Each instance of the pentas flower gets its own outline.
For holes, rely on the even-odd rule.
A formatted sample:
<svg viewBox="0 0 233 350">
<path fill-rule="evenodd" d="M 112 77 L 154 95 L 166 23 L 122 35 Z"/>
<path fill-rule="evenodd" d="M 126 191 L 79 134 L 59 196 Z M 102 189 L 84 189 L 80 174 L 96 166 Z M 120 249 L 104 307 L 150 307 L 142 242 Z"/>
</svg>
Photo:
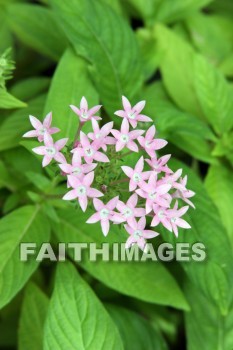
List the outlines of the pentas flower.
<svg viewBox="0 0 233 350">
<path fill-rule="evenodd" d="M 151 158 L 155 157 L 155 151 L 161 149 L 167 145 L 167 141 L 162 139 L 154 139 L 155 133 L 156 133 L 156 129 L 154 125 L 152 125 L 147 131 L 145 137 L 142 136 L 138 137 L 138 140 L 141 146 L 148 154 Z"/>
<path fill-rule="evenodd" d="M 133 191 L 139 186 L 143 183 L 143 181 L 148 179 L 150 177 L 151 173 L 150 171 L 146 172 L 143 172 L 144 164 L 144 160 L 143 155 L 138 161 L 136 164 L 134 169 L 128 166 L 123 166 L 121 167 L 123 171 L 129 178 L 129 191 Z"/>
<path fill-rule="evenodd" d="M 145 107 L 145 101 L 141 101 L 137 103 L 134 107 L 132 107 L 128 99 L 124 96 L 122 96 L 122 102 L 124 109 L 125 110 L 119 110 L 114 113 L 116 115 L 122 118 L 126 118 L 134 129 L 137 125 L 137 122 L 150 122 L 153 120 L 147 116 L 140 114 L 144 107 Z"/>
<path fill-rule="evenodd" d="M 44 136 L 44 146 L 40 146 L 32 149 L 33 152 L 39 155 L 43 155 L 44 157 L 42 162 L 42 166 L 44 167 L 48 165 L 53 159 L 60 163 L 66 163 L 66 159 L 62 153 L 60 151 L 66 144 L 68 140 L 68 138 L 64 138 L 59 140 L 54 143 L 54 142 L 51 136 L 47 133 Z"/>
<path fill-rule="evenodd" d="M 144 134 L 144 130 L 139 130 L 129 131 L 129 124 L 127 120 L 128 119 L 123 119 L 123 120 L 120 131 L 114 129 L 110 131 L 116 139 L 116 152 L 118 152 L 124 148 L 126 147 L 134 152 L 138 152 L 138 146 L 134 140 L 138 139 L 140 135 Z"/>
<path fill-rule="evenodd" d="M 85 123 L 87 121 L 92 119 L 101 120 L 101 118 L 100 117 L 95 115 L 100 109 L 102 107 L 101 105 L 97 105 L 89 109 L 88 108 L 88 103 L 85 97 L 82 97 L 80 105 L 80 108 L 77 107 L 73 105 L 70 105 L 71 109 L 78 115 L 81 123 Z"/>
<path fill-rule="evenodd" d="M 42 142 L 46 133 L 49 134 L 54 134 L 60 131 L 59 129 L 55 127 L 51 127 L 52 119 L 52 114 L 51 112 L 47 114 L 43 122 L 42 122 L 35 117 L 31 115 L 29 117 L 31 123 L 35 130 L 29 131 L 24 134 L 23 137 L 31 138 L 32 137 L 37 137 L 39 142 Z"/>
<path fill-rule="evenodd" d="M 110 226 L 110 222 L 119 223 L 123 222 L 124 220 L 120 215 L 120 214 L 114 211 L 117 205 L 119 199 L 118 195 L 112 199 L 106 204 L 104 204 L 101 200 L 95 199 L 93 200 L 93 204 L 95 208 L 96 212 L 96 213 L 91 216 L 87 221 L 87 223 L 95 223 L 99 221 L 100 221 L 103 234 L 106 236 L 108 234 Z"/>
<path fill-rule="evenodd" d="M 145 252 L 147 245 L 147 240 L 158 235 L 155 231 L 149 228 L 155 227 L 158 232 L 161 225 L 178 237 L 178 227 L 187 229 L 191 226 L 182 218 L 190 206 L 195 207 L 190 199 L 195 193 L 187 188 L 187 176 L 182 177 L 182 168 L 174 172 L 168 165 L 171 155 L 159 156 L 158 151 L 166 145 L 167 141 L 156 138 L 156 129 L 153 124 L 147 131 L 130 128 L 136 128 L 138 122 L 150 122 L 150 118 L 141 114 L 146 101 L 141 101 L 132 107 L 126 97 L 122 97 L 124 110 L 119 110 L 115 114 L 123 118 L 120 130 L 114 129 L 113 121 L 105 124 L 99 124 L 100 117 L 96 116 L 101 106 L 99 105 L 89 109 L 86 99 L 82 98 L 79 108 L 71 106 L 80 119 L 75 138 L 69 142 L 65 152 L 66 157 L 60 152 L 69 139 L 64 139 L 54 142 L 50 134 L 59 130 L 51 127 L 52 114 L 47 115 L 43 123 L 33 117 L 29 117 L 36 130 L 25 133 L 24 137 L 36 137 L 45 144 L 33 149 L 35 153 L 43 155 L 43 166 L 48 165 L 53 159 L 57 162 L 63 176 L 61 182 L 66 176 L 68 191 L 62 199 L 78 201 L 82 211 L 86 211 L 87 207 L 94 207 L 95 213 L 87 220 L 88 224 L 100 222 L 102 232 L 105 236 L 111 231 L 111 224 L 125 223 L 124 227 L 129 235 L 126 244 L 128 248 L 136 244 Z M 87 135 L 81 130 L 87 120 L 91 120 L 92 129 Z M 189 204 L 182 207 L 181 202 Z M 100 197 L 104 197 L 103 201 L 97 198 Z M 125 152 L 126 147 L 129 151 Z"/>
<path fill-rule="evenodd" d="M 85 212 L 87 207 L 88 202 L 88 198 L 95 198 L 103 196 L 103 195 L 99 190 L 90 187 L 93 182 L 94 178 L 94 172 L 90 172 L 81 179 L 79 179 L 76 177 L 72 175 L 68 175 L 68 181 L 73 190 L 69 191 L 63 198 L 65 200 L 72 200 L 77 198 L 81 208 Z"/>
<path fill-rule="evenodd" d="M 128 248 L 136 243 L 144 252 L 146 249 L 146 239 L 149 238 L 153 238 L 159 235 L 160 234 L 152 230 L 147 230 L 145 229 L 146 225 L 146 220 L 145 216 L 144 216 L 140 218 L 138 222 L 134 219 L 131 225 L 124 225 L 124 226 L 126 230 L 129 234 L 130 235 L 126 242 L 126 248 Z"/>
<path fill-rule="evenodd" d="M 108 157 L 104 154 L 102 152 L 98 151 L 102 145 L 101 142 L 96 141 L 90 142 L 87 135 L 81 131 L 80 134 L 80 145 L 71 152 L 73 152 L 84 158 L 84 159 L 87 164 L 91 164 L 94 160 L 96 161 L 105 162 L 109 162 L 109 161 Z"/>
<path fill-rule="evenodd" d="M 136 193 L 134 193 L 127 201 L 125 204 L 123 201 L 118 200 L 117 204 L 116 205 L 117 208 L 126 222 L 130 225 L 134 222 L 135 218 L 141 217 L 145 216 L 146 213 L 144 208 L 138 208 L 136 207 L 138 202 L 138 197 Z"/>
</svg>

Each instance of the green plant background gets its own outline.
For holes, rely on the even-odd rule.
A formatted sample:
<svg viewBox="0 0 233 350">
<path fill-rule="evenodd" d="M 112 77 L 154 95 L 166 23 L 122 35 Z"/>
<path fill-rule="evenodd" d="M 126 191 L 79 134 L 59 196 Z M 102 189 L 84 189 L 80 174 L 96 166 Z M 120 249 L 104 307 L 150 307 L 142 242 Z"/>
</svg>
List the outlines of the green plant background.
<svg viewBox="0 0 233 350">
<path fill-rule="evenodd" d="M 148 350 L 186 349 L 191 350 L 233 350 L 233 178 L 232 174 L 233 160 L 233 0 L 46 0 L 34 2 L 27 1 L 0 0 L 0 56 L 11 46 L 11 56 L 16 66 L 12 79 L 7 82 L 13 66 L 11 61 L 6 72 L 5 61 L 0 59 L 0 201 L 1 209 L 0 236 L 0 349 L 41 350 L 105 349 Z M 173 168 L 183 167 L 189 178 L 189 187 L 197 193 L 194 199 L 196 210 L 190 210 L 188 220 L 193 228 L 181 233 L 177 241 L 170 233 L 161 231 L 161 242 L 204 242 L 208 258 L 202 263 L 163 263 L 159 262 L 129 263 L 90 263 L 87 257 L 79 263 L 74 263 L 71 255 L 65 264 L 44 261 L 40 264 L 32 259 L 27 263 L 19 262 L 19 244 L 23 242 L 52 242 L 55 247 L 57 242 L 104 242 L 123 241 L 125 237 L 121 229 L 115 226 L 105 240 L 97 223 L 92 230 L 85 223 L 87 216 L 59 199 L 66 189 L 54 169 L 42 170 L 41 160 L 30 151 L 35 142 L 22 140 L 22 134 L 30 129 L 28 115 L 32 114 L 41 119 L 52 109 L 53 124 L 62 130 L 59 136 L 73 138 L 78 126 L 77 119 L 69 108 L 70 104 L 78 104 L 84 94 L 92 106 L 98 103 L 104 104 L 103 121 L 114 120 L 113 112 L 121 107 L 121 95 L 126 95 L 133 103 L 143 99 L 147 101 L 145 113 L 152 117 L 160 135 L 170 141 L 165 153 L 172 153 L 174 160 L 170 163 Z"/>
</svg>

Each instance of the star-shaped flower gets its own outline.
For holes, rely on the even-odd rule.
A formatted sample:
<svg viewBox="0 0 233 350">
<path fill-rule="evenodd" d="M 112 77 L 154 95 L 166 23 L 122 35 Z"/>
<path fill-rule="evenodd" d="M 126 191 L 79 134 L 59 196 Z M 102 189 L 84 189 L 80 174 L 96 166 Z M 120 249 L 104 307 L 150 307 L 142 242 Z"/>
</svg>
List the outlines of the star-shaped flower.
<svg viewBox="0 0 233 350">
<path fill-rule="evenodd" d="M 51 136 L 47 133 L 44 136 L 44 140 L 45 146 L 40 146 L 32 149 L 33 152 L 39 155 L 43 155 L 44 157 L 42 162 L 42 166 L 44 167 L 48 165 L 52 160 L 53 159 L 60 163 L 66 163 L 66 160 L 64 156 L 60 151 L 66 144 L 68 140 L 68 138 L 64 138 L 59 140 L 54 143 L 54 142 Z"/>
<path fill-rule="evenodd" d="M 155 155 L 156 156 L 150 159 L 145 159 L 145 160 L 156 173 L 160 173 L 163 172 L 169 174 L 173 173 L 172 172 L 172 170 L 168 168 L 167 163 L 171 156 L 172 155 L 165 155 L 159 158 Z"/>
<path fill-rule="evenodd" d="M 183 219 L 181 219 L 181 215 L 182 216 L 186 213 L 189 208 L 189 206 L 185 206 L 180 209 L 178 209 L 178 203 L 176 200 L 176 202 L 173 209 L 169 209 L 168 212 L 168 213 L 173 231 L 176 237 L 178 237 L 178 229 L 177 227 L 188 229 L 192 227 Z"/>
<path fill-rule="evenodd" d="M 145 105 L 145 101 L 141 101 L 137 103 L 134 107 L 132 107 L 128 99 L 124 96 L 122 96 L 122 101 L 124 109 L 125 110 L 119 110 L 114 113 L 116 115 L 122 118 L 126 118 L 132 126 L 134 129 L 137 125 L 137 122 L 150 122 L 153 120 L 147 116 L 140 114 Z"/>
<path fill-rule="evenodd" d="M 88 202 L 88 198 L 94 198 L 103 196 L 103 195 L 99 190 L 90 187 L 93 182 L 94 178 L 94 172 L 91 172 L 84 176 L 82 180 L 72 175 L 68 175 L 68 181 L 70 185 L 73 189 L 67 193 L 66 194 L 63 198 L 65 200 L 72 200 L 76 198 L 78 198 L 79 203 L 82 210 L 86 211 L 87 206 Z"/>
<path fill-rule="evenodd" d="M 171 232 L 172 232 L 172 227 L 170 221 L 169 215 L 168 213 L 168 209 L 166 208 L 164 208 L 156 204 L 154 206 L 153 204 L 153 209 L 154 215 L 151 224 L 152 227 L 154 227 L 158 225 L 160 223 Z"/>
<path fill-rule="evenodd" d="M 24 134 L 23 137 L 31 138 L 32 137 L 38 137 L 38 141 L 41 142 L 44 140 L 44 136 L 46 133 L 50 134 L 54 134 L 60 131 L 61 130 L 55 127 L 50 127 L 52 122 L 52 112 L 51 112 L 47 114 L 43 122 L 42 122 L 33 116 L 31 114 L 29 117 L 31 123 L 35 130 L 29 131 Z"/>
<path fill-rule="evenodd" d="M 111 131 L 113 126 L 113 122 L 110 122 L 106 124 L 101 128 L 100 128 L 98 123 L 96 120 L 92 119 L 92 124 L 93 132 L 88 133 L 88 137 L 97 144 L 99 144 L 102 149 L 106 152 L 107 150 L 107 145 L 114 145 L 116 142 L 114 138 L 115 137 L 108 136 Z"/>
<path fill-rule="evenodd" d="M 123 171 L 130 179 L 129 185 L 129 189 L 130 191 L 134 191 L 137 187 L 141 185 L 143 181 L 148 179 L 150 177 L 151 173 L 151 171 L 143 172 L 144 164 L 144 159 L 142 155 L 141 157 L 136 164 L 134 169 L 128 166 L 123 166 L 121 167 Z"/>
<path fill-rule="evenodd" d="M 125 203 L 119 200 L 117 203 L 117 208 L 121 213 L 122 216 L 126 222 L 130 225 L 132 224 L 133 220 L 135 220 L 135 217 L 141 217 L 146 215 L 145 209 L 143 208 L 136 208 L 138 200 L 138 197 L 136 193 L 135 193 L 128 199 L 129 200 Z"/>
<path fill-rule="evenodd" d="M 96 210 L 96 213 L 91 216 L 87 221 L 87 223 L 95 223 L 99 221 L 100 221 L 103 234 L 105 236 L 108 234 L 110 226 L 110 222 L 119 223 L 123 222 L 124 220 L 120 215 L 120 214 L 114 211 L 117 205 L 119 199 L 118 195 L 112 199 L 106 204 L 104 204 L 101 200 L 97 199 L 93 199 L 93 203 Z"/>
<path fill-rule="evenodd" d="M 63 164 L 59 164 L 59 166 L 64 173 L 68 175 L 71 175 L 81 178 L 86 174 L 94 170 L 97 165 L 97 164 L 94 163 L 90 164 L 82 164 L 81 160 L 81 156 L 77 153 L 79 152 L 75 152 L 73 155 L 72 160 L 72 164 L 65 163 Z"/>
<path fill-rule="evenodd" d="M 88 105 L 87 101 L 85 97 L 82 97 L 80 105 L 80 108 L 77 107 L 73 105 L 70 105 L 71 109 L 79 116 L 80 122 L 84 123 L 89 120 L 92 119 L 100 120 L 102 119 L 98 116 L 95 116 L 95 114 L 99 111 L 102 106 L 101 105 L 97 105 L 93 107 L 90 109 L 88 109 Z"/>
<path fill-rule="evenodd" d="M 187 189 L 186 187 L 187 183 L 187 175 L 183 178 L 184 179 L 180 178 L 180 182 L 181 188 L 177 189 L 175 193 L 172 194 L 172 197 L 175 198 L 180 198 L 186 203 L 192 207 L 195 208 L 195 205 L 188 199 L 195 195 L 195 192 L 192 191 Z"/>
<path fill-rule="evenodd" d="M 154 125 L 152 125 L 147 131 L 145 137 L 141 136 L 138 137 L 138 140 L 141 146 L 147 152 L 150 157 L 155 157 L 155 151 L 160 149 L 166 146 L 167 145 L 167 141 L 163 139 L 156 139 L 154 138 L 156 131 L 156 129 Z"/>
<path fill-rule="evenodd" d="M 138 146 L 134 141 L 134 140 L 139 138 L 139 136 L 143 134 L 145 130 L 139 130 L 129 131 L 129 124 L 127 120 L 128 119 L 123 119 L 123 121 L 121 125 L 121 131 L 113 129 L 111 132 L 116 139 L 116 150 L 117 152 L 121 150 L 125 147 L 126 147 L 132 151 L 137 152 L 138 152 Z"/>
</svg>

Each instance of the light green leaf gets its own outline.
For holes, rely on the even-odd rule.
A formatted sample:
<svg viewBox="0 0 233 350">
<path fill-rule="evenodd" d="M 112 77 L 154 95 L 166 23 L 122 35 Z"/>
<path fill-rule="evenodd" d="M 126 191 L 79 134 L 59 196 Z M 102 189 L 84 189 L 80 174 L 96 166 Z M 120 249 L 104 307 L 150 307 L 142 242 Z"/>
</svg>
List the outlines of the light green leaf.
<svg viewBox="0 0 233 350">
<path fill-rule="evenodd" d="M 232 95 L 233 91 L 231 87 L 227 82 L 222 74 L 213 67 L 201 56 L 197 56 L 195 59 L 195 87 L 199 102 L 201 106 L 206 118 L 212 126 L 216 133 L 221 134 L 230 130 L 233 125 L 233 106 Z"/>
<path fill-rule="evenodd" d="M 87 64 L 82 58 L 77 56 L 70 48 L 64 54 L 61 59 L 52 80 L 46 103 L 44 114 L 53 111 L 53 125 L 57 127 L 62 131 L 57 136 L 58 138 L 65 137 L 69 137 L 73 140 L 78 128 L 79 120 L 77 115 L 70 109 L 69 105 L 73 104 L 79 106 L 82 96 L 86 97 L 90 106 L 98 104 L 98 95 L 88 75 Z"/>
<path fill-rule="evenodd" d="M 45 327 L 44 338 L 44 350 L 56 349 L 59 350 L 67 349 L 94 350 L 122 350 L 123 348 L 119 334 L 113 322 L 105 309 L 89 286 L 80 276 L 71 263 L 66 262 L 59 265 L 58 268 L 55 283 L 55 289 L 52 296 Z"/>
<path fill-rule="evenodd" d="M 9 23 L 12 30 L 19 38 L 23 42 L 30 47 L 54 60 L 58 60 L 65 49 L 67 45 L 66 39 L 63 33 L 56 21 L 52 12 L 44 7 L 35 5 L 21 4 L 15 4 L 7 7 L 7 14 Z"/>
<path fill-rule="evenodd" d="M 136 261 L 111 261 L 105 262 L 100 260 L 98 263 L 90 261 L 87 250 L 84 250 L 84 258 L 78 263 L 93 276 L 109 287 L 121 293 L 147 302 L 156 303 L 163 305 L 167 305 L 187 310 L 188 306 L 178 285 L 174 278 L 161 262 L 157 261 L 156 262 L 149 260 L 144 262 Z M 64 242 L 77 242 L 88 243 L 95 242 L 99 245 L 104 242 L 119 242 L 124 242 L 126 238 L 117 225 L 113 225 L 106 240 L 102 233 L 99 224 L 92 225 L 86 224 L 87 218 L 91 216 L 92 212 L 82 213 L 78 212 L 74 209 L 70 208 L 66 210 L 59 210 L 60 223 L 55 226 L 55 233 L 59 241 Z M 70 250 L 71 257 L 73 255 L 73 250 Z M 174 292 L 170 293 L 171 289 Z"/>
<path fill-rule="evenodd" d="M 133 350 L 140 350 L 144 349 L 149 350 L 167 350 L 168 348 L 165 341 L 160 333 L 152 327 L 148 321 L 140 315 L 135 312 L 122 307 L 111 304 L 105 304 L 107 310 L 110 314 L 117 326 L 121 335 L 125 349 L 129 349 L 133 346 Z"/>
<path fill-rule="evenodd" d="M 23 102 L 19 100 L 15 97 L 9 93 L 3 88 L 0 88 L 0 109 L 8 109 L 21 108 L 26 106 L 27 105 Z"/>
<path fill-rule="evenodd" d="M 233 246 L 233 217 L 232 213 L 233 195 L 232 170 L 228 169 L 225 165 L 221 164 L 222 165 L 214 165 L 209 168 L 207 176 L 205 180 L 205 184 L 210 197 L 212 198 L 220 213 L 222 220 L 223 224 L 227 231 Z"/>
<path fill-rule="evenodd" d="M 31 283 L 26 287 L 20 317 L 18 334 L 19 338 L 19 350 L 31 350 L 33 347 L 33 350 L 41 350 L 43 347 L 43 330 L 48 308 L 49 304 L 49 299 L 35 284 Z"/>
<path fill-rule="evenodd" d="M 29 77 L 31 78 L 24 79 L 19 81 L 15 84 L 13 86 L 9 91 L 15 96 L 20 99 L 27 101 L 31 99 L 36 97 L 38 95 L 43 93 L 47 91 L 48 88 L 50 83 L 50 79 L 46 77 Z"/>
<path fill-rule="evenodd" d="M 8 117 L 4 120 L 0 127 L 0 151 L 9 149 L 17 146 L 22 138 L 23 134 L 27 131 L 32 130 L 32 127 L 29 120 L 29 114 L 34 115 L 40 119 L 41 119 L 41 115 L 43 108 L 46 96 L 42 95 L 30 101 L 28 107 L 14 112 Z"/>
<path fill-rule="evenodd" d="M 72 0 L 68 3 L 61 0 L 50 0 L 52 7 L 57 15 L 68 38 L 74 47 L 78 54 L 83 56 L 92 63 L 91 70 L 92 77 L 99 93 L 104 106 L 111 115 L 115 110 L 120 108 L 122 95 L 126 95 L 130 98 L 134 96 L 142 84 L 142 71 L 137 43 L 133 32 L 125 20 L 114 12 L 110 7 L 100 1 L 90 0 Z"/>
<path fill-rule="evenodd" d="M 34 258 L 26 262 L 20 261 L 20 244 L 24 242 L 33 242 L 38 246 L 43 242 L 48 242 L 50 230 L 48 223 L 45 217 L 40 214 L 40 208 L 33 206 L 26 206 L 16 210 L 10 214 L 1 219 L 0 224 L 0 309 L 9 302 L 24 285 L 38 266 L 38 263 Z"/>
<path fill-rule="evenodd" d="M 183 110 L 192 114 L 197 117 L 204 118 L 195 90 L 194 81 L 194 62 L 195 52 L 190 45 L 171 30 L 161 25 L 157 25 L 155 27 L 159 50 L 161 50 L 162 58 L 160 62 L 160 67 L 163 78 L 163 82 L 169 94 L 177 105 Z"/>
</svg>

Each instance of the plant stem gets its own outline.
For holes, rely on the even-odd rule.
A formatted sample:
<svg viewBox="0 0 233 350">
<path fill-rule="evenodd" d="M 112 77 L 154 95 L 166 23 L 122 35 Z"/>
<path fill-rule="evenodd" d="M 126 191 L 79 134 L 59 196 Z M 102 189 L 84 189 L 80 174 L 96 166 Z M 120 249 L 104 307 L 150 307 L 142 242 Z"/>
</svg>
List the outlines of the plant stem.
<svg viewBox="0 0 233 350">
<path fill-rule="evenodd" d="M 124 178 L 119 180 L 118 180 L 110 183 L 109 186 L 110 186 L 122 183 L 127 182 L 130 180 L 128 178 Z"/>
<path fill-rule="evenodd" d="M 80 132 L 84 124 L 85 123 L 80 121 L 77 131 L 75 135 L 73 146 L 75 146 L 75 144 L 79 137 Z"/>
</svg>

